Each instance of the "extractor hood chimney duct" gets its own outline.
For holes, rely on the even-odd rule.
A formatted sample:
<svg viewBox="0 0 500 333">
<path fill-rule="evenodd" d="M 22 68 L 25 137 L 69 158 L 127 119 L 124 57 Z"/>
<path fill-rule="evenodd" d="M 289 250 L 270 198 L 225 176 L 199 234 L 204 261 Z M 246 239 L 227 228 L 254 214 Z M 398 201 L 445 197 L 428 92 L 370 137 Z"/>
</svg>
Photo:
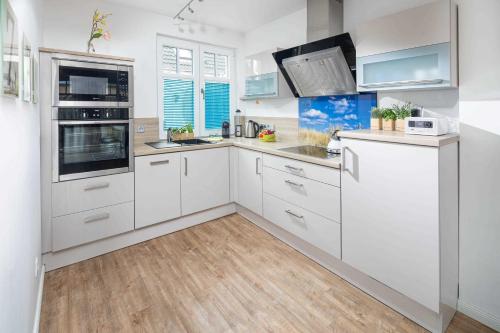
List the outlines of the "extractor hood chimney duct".
<svg viewBox="0 0 500 333">
<path fill-rule="evenodd" d="M 349 33 L 343 33 L 343 0 L 307 0 L 307 44 L 276 52 L 273 55 L 285 79 L 296 97 L 311 97 L 329 95 L 350 94 L 356 93 L 355 70 L 356 51 Z"/>
</svg>

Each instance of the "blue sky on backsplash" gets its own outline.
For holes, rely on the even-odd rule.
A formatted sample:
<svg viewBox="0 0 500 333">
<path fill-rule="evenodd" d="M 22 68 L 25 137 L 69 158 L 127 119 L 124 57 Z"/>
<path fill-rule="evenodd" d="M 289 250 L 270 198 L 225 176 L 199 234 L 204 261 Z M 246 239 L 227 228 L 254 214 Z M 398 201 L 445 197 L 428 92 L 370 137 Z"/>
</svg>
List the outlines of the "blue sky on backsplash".
<svg viewBox="0 0 500 333">
<path fill-rule="evenodd" d="M 327 132 L 331 129 L 338 128 L 345 130 L 350 130 L 370 127 L 370 121 L 371 109 L 377 106 L 377 97 L 376 93 L 361 93 L 363 94 L 349 95 L 325 96 L 299 99 L 299 128 L 314 130 L 320 132 Z"/>
</svg>

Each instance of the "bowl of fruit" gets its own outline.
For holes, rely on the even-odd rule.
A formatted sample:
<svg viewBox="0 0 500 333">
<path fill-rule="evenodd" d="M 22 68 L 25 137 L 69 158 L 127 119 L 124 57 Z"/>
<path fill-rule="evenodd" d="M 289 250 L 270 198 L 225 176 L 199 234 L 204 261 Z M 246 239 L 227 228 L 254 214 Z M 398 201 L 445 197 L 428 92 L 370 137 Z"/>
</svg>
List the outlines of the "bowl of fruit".
<svg viewBox="0 0 500 333">
<path fill-rule="evenodd" d="M 276 135 L 274 130 L 267 129 L 263 129 L 259 134 L 259 140 L 263 142 L 276 142 Z"/>
</svg>

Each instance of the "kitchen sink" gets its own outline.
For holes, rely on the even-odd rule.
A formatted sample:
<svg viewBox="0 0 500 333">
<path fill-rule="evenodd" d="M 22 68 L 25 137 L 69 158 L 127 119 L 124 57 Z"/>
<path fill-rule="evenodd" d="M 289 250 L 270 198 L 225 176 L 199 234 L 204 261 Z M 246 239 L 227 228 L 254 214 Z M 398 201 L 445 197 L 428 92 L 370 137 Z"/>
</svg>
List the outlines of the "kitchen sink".
<svg viewBox="0 0 500 333">
<path fill-rule="evenodd" d="M 212 142 L 201 139 L 195 138 L 193 139 L 175 140 L 172 142 L 174 143 L 182 145 L 199 145 L 208 144 L 212 144 Z"/>
<path fill-rule="evenodd" d="M 212 144 L 212 142 L 201 139 L 195 138 L 194 139 L 176 140 L 169 142 L 166 140 L 161 140 L 154 142 L 146 142 L 145 144 L 150 146 L 156 149 L 162 149 L 178 147 L 183 146 L 199 145 Z"/>
</svg>

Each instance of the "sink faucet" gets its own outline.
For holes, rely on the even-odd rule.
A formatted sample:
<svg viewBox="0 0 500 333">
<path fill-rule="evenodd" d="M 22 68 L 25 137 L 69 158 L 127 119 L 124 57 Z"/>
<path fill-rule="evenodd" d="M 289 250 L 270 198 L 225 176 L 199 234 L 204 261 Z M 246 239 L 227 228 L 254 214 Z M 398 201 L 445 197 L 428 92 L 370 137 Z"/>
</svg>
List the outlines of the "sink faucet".
<svg viewBox="0 0 500 333">
<path fill-rule="evenodd" d="M 172 130 L 173 129 L 169 128 L 167 130 L 167 142 L 170 142 L 168 143 L 172 142 Z"/>
</svg>

